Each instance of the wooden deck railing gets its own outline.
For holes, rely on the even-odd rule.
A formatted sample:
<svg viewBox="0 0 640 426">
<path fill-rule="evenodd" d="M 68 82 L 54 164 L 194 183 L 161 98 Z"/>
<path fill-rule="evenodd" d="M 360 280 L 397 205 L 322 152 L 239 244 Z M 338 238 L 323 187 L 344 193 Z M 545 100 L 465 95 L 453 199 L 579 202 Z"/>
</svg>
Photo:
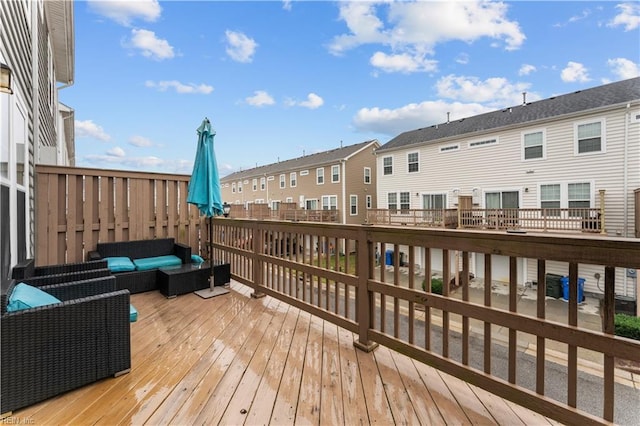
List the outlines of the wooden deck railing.
<svg viewBox="0 0 640 426">
<path fill-rule="evenodd" d="M 640 342 L 614 336 L 614 291 L 616 278 L 627 268 L 640 268 L 640 241 L 599 237 L 540 236 L 457 230 L 445 230 L 239 220 L 229 219 L 214 220 L 213 257 L 230 262 L 234 279 L 252 286 L 256 296 L 268 294 L 359 334 L 358 346 L 366 350 L 382 344 L 547 416 L 568 424 L 608 422 L 613 420 L 614 400 L 614 360 L 618 358 L 640 362 Z M 578 322 L 578 264 L 600 265 L 604 267 L 604 287 L 603 332 L 582 328 Z M 471 302 L 469 295 L 468 274 L 470 252 L 483 254 L 485 282 L 492 282 L 492 255 L 509 257 L 508 310 L 492 307 L 491 286 L 484 286 L 484 303 Z M 602 406 L 597 408 L 598 414 L 578 408 L 578 350 L 594 351 L 602 356 L 603 364 L 601 392 Z M 565 324 L 546 320 L 545 291 L 546 264 L 549 260 L 566 262 L 569 279 L 568 317 Z M 533 316 L 518 312 L 518 257 L 536 259 L 538 272 L 537 311 Z M 546 368 L 546 345 L 549 341 L 567 346 L 566 385 L 563 397 L 553 400 L 545 386 Z M 452 297 L 446 284 L 441 296 L 422 289 L 421 281 L 438 270 L 447 284 L 452 276 L 450 256 L 455 250 L 462 254 L 461 297 Z M 521 383 L 517 351 L 518 337 L 524 334 L 536 336 L 535 383 L 529 387 Z M 492 363 L 493 329 L 502 327 L 508 329 L 508 363 L 506 376 L 496 373 Z M 382 253 L 392 249 L 395 255 L 391 270 L 383 263 L 377 267 L 374 249 L 377 245 Z M 408 253 L 408 269 L 401 271 L 398 253 L 401 245 Z M 436 252 L 441 252 L 441 262 L 434 263 L 431 256 Z M 418 319 L 417 307 L 423 307 L 425 319 Z M 436 343 L 433 336 L 439 332 L 442 338 Z"/>
<path fill-rule="evenodd" d="M 376 209 L 369 210 L 367 219 L 369 224 L 413 226 L 435 228 L 450 228 L 496 230 L 508 230 L 513 229 L 542 231 L 540 232 L 557 231 L 601 233 L 604 229 L 604 219 L 601 208 L 555 208 L 483 209 L 479 208 L 465 209 L 460 209 L 429 210 L 423 209 L 406 209 L 402 210 Z"/>
<path fill-rule="evenodd" d="M 95 249 L 97 242 L 104 242 L 173 237 L 179 242 L 191 246 L 194 253 L 200 252 L 200 230 L 204 222 L 196 207 L 186 202 L 188 181 L 191 176 L 167 174 L 51 166 L 36 166 L 36 232 L 35 255 L 36 263 L 40 265 L 86 261 L 86 252 Z"/>
</svg>

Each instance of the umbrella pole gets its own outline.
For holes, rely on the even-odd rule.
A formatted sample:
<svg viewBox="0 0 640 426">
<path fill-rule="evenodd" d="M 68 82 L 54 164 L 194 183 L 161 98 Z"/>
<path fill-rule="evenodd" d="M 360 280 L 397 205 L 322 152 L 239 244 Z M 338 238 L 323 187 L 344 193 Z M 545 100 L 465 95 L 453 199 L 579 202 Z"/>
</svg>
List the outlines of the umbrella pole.
<svg viewBox="0 0 640 426">
<path fill-rule="evenodd" d="M 213 290 L 215 285 L 214 284 L 214 273 L 213 250 L 213 229 L 212 216 L 210 216 L 209 219 L 209 238 L 210 260 L 210 289 Z"/>
</svg>

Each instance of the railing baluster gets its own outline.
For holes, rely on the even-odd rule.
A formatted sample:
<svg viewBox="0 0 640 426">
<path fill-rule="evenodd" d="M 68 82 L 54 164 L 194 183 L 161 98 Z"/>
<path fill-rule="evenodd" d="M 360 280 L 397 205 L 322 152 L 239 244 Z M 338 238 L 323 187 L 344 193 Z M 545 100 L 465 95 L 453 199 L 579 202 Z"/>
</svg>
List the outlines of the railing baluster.
<svg viewBox="0 0 640 426">
<path fill-rule="evenodd" d="M 605 289 L 603 309 L 603 333 L 610 335 L 615 335 L 615 327 L 614 323 L 615 319 L 615 268 L 610 266 L 605 266 Z M 614 387 L 615 373 L 614 369 L 615 363 L 615 357 L 608 355 L 604 355 L 604 373 L 603 400 L 603 417 L 606 421 L 613 422 L 614 418 L 614 404 L 615 400 Z"/>
<path fill-rule="evenodd" d="M 544 395 L 545 391 L 545 370 L 546 348 L 546 338 L 537 335 L 536 344 L 536 392 L 541 395 Z M 546 319 L 546 263 L 544 259 L 538 259 L 537 264 L 537 317 L 540 319 Z"/>
<path fill-rule="evenodd" d="M 424 272 L 425 286 L 424 290 L 428 293 L 431 293 L 431 252 L 429 247 L 423 247 L 424 253 Z M 425 305 L 424 309 L 425 315 L 424 323 L 425 345 L 425 349 L 430 352 L 431 348 L 431 308 Z"/>
<path fill-rule="evenodd" d="M 484 305 L 487 307 L 491 307 L 492 303 L 491 297 L 492 289 L 492 265 L 491 254 L 484 254 Z M 491 375 L 491 362 L 492 340 L 492 324 L 485 320 L 484 325 L 484 372 Z"/>
<path fill-rule="evenodd" d="M 513 257 L 509 257 L 509 312 L 517 312 L 517 298 L 518 294 L 517 285 L 517 258 Z M 508 369 L 508 382 L 515 384 L 516 382 L 516 362 L 517 340 L 517 332 L 514 328 L 509 328 L 509 332 Z"/>
<path fill-rule="evenodd" d="M 415 247 L 410 245 L 408 249 L 409 263 L 408 286 L 409 289 L 415 289 Z M 414 305 L 413 301 L 409 301 L 408 306 L 408 339 L 409 343 L 413 344 L 415 342 L 414 329 L 415 318 Z"/>
<path fill-rule="evenodd" d="M 442 274 L 443 278 L 442 291 L 442 295 L 448 299 L 450 291 L 450 253 L 448 249 L 442 249 Z M 449 312 L 445 310 L 441 311 L 442 319 L 442 356 L 448 359 L 449 355 Z"/>
<path fill-rule="evenodd" d="M 469 302 L 469 259 L 468 252 L 462 251 L 462 276 L 459 276 L 459 283 L 462 287 L 463 297 L 463 301 Z M 462 320 L 462 362 L 465 366 L 469 364 L 469 317 L 463 315 Z"/>
<path fill-rule="evenodd" d="M 571 326 L 578 326 L 578 264 L 572 261 L 569 265 L 569 295 L 568 318 L 568 324 Z M 570 407 L 577 407 L 577 347 L 574 345 L 568 345 L 568 371 L 567 402 Z"/>
<path fill-rule="evenodd" d="M 399 287 L 400 283 L 400 256 L 399 245 L 395 243 L 394 248 L 394 259 L 393 263 L 394 269 L 394 285 Z M 399 338 L 399 327 L 400 321 L 399 314 L 400 308 L 399 303 L 399 299 L 395 296 L 393 301 L 394 323 L 394 337 Z"/>
</svg>

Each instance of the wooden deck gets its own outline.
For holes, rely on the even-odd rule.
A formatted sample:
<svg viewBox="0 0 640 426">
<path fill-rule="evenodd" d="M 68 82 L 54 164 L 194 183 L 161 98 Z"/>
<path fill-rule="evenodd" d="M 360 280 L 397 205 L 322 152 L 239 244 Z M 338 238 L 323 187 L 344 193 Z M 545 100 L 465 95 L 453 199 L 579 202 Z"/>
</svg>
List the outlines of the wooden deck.
<svg viewBox="0 0 640 426">
<path fill-rule="evenodd" d="M 249 287 L 232 282 L 231 293 L 205 300 L 192 293 L 168 300 L 158 292 L 132 295 L 132 302 L 139 312 L 139 320 L 132 324 L 132 371 L 117 378 L 107 379 L 13 413 L 11 420 L 29 424 L 171 424 L 179 425 L 208 424 L 314 424 L 318 425 L 395 424 L 465 424 L 540 425 L 557 423 L 537 414 L 381 346 L 371 353 L 355 350 L 352 333 L 272 298 L 251 299 Z"/>
</svg>

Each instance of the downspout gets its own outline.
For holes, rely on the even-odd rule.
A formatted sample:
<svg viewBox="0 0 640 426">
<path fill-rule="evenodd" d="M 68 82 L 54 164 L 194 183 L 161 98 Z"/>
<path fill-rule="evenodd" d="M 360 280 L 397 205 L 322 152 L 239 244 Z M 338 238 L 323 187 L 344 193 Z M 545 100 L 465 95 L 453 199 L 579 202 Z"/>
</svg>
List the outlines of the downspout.
<svg viewBox="0 0 640 426">
<path fill-rule="evenodd" d="M 623 166 L 623 195 L 624 193 L 623 202 L 623 233 L 624 237 L 629 237 L 628 232 L 629 227 L 628 226 L 628 206 L 629 202 L 628 187 L 628 130 L 630 118 L 630 108 L 631 104 L 627 102 L 624 118 L 624 143 Z M 628 284 L 629 278 L 626 269 L 623 278 L 623 287 L 625 296 L 628 296 Z M 634 289 L 636 301 L 637 301 L 637 289 Z"/>
<path fill-rule="evenodd" d="M 342 158 L 341 162 L 342 176 L 341 182 L 342 190 L 342 207 L 343 205 L 342 214 L 342 223 L 345 224 L 347 223 L 347 216 L 346 212 L 347 208 L 346 199 L 346 160 Z"/>
<path fill-rule="evenodd" d="M 33 132 L 32 130 L 33 155 L 29 157 L 30 167 L 30 171 L 29 182 L 27 186 L 29 192 L 27 195 L 30 201 L 28 234 L 29 232 L 29 236 L 27 240 L 31 246 L 27 248 L 30 257 L 36 258 L 35 248 L 37 245 L 35 227 L 35 212 L 37 208 L 35 196 L 35 165 L 40 153 L 40 141 L 39 88 L 39 4 L 33 3 L 31 9 L 32 32 L 31 47 L 31 70 L 32 92 L 32 120 Z M 33 180 L 33 186 L 30 184 Z M 40 207 L 45 209 L 45 206 Z"/>
</svg>

